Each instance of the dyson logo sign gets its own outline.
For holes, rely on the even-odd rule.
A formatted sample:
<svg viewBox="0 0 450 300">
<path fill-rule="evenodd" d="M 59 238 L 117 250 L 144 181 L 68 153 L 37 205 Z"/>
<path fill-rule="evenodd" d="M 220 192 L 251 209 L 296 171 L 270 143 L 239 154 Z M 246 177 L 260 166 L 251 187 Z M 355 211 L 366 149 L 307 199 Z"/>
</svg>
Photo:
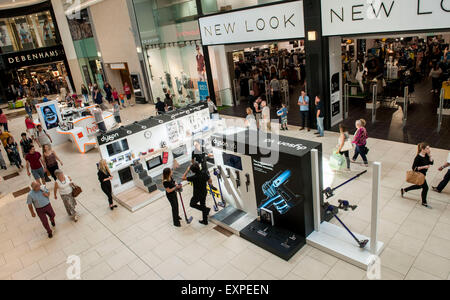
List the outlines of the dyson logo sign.
<svg viewBox="0 0 450 300">
<path fill-rule="evenodd" d="M 110 142 L 114 140 L 118 137 L 119 137 L 119 133 L 113 133 L 115 134 L 107 135 L 102 136 L 101 141 L 101 142 L 106 143 Z"/>
</svg>

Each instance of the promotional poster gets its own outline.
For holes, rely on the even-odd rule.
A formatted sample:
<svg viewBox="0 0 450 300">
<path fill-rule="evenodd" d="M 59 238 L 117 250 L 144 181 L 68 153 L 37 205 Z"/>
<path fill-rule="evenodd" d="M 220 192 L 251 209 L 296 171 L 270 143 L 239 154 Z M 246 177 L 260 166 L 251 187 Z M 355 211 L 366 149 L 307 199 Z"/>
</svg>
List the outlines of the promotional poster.
<svg viewBox="0 0 450 300">
<path fill-rule="evenodd" d="M 41 108 L 43 117 L 45 122 L 45 125 L 48 130 L 51 129 L 55 128 L 59 126 L 59 120 L 57 112 L 55 106 L 55 104 L 52 104 Z"/>
</svg>

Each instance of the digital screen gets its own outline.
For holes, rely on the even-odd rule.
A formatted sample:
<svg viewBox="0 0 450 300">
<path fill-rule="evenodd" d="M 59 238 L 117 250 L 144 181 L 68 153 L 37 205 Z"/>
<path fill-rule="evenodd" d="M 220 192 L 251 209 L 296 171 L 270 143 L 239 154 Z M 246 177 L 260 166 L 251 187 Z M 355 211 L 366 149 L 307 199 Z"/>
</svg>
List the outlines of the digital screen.
<svg viewBox="0 0 450 300">
<path fill-rule="evenodd" d="M 41 108 L 42 115 L 44 119 L 45 125 L 48 131 L 49 129 L 55 128 L 59 126 L 59 120 L 55 105 L 51 104 L 52 105 L 45 106 Z"/>
<path fill-rule="evenodd" d="M 186 154 L 187 154 L 187 147 L 186 145 L 182 145 L 182 146 L 176 148 L 172 150 L 173 157 L 176 158 L 180 157 Z"/>
<path fill-rule="evenodd" d="M 147 169 L 150 170 L 159 166 L 162 165 L 162 161 L 161 156 L 157 156 L 157 157 L 151 159 L 146 162 L 147 166 Z"/>
<path fill-rule="evenodd" d="M 107 149 L 109 156 L 113 156 L 120 153 L 128 150 L 129 148 L 128 144 L 127 139 L 123 139 L 123 140 L 107 145 Z"/>
<path fill-rule="evenodd" d="M 123 169 L 119 171 L 118 172 L 121 184 L 124 184 L 133 180 L 131 171 L 130 167 Z"/>
<path fill-rule="evenodd" d="M 237 169 L 242 171 L 242 162 L 241 157 L 235 155 L 224 153 L 222 153 L 222 154 L 224 165 Z"/>
</svg>

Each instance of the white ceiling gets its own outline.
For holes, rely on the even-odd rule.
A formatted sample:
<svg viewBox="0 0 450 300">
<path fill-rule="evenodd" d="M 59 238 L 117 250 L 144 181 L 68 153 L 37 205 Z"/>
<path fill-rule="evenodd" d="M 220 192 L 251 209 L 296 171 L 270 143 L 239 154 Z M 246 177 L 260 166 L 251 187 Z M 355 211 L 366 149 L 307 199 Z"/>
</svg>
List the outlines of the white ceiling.
<svg viewBox="0 0 450 300">
<path fill-rule="evenodd" d="M 26 6 L 39 3 L 42 2 L 46 1 L 44 0 L 0 0 L 0 9 L 6 9 L 24 6 Z"/>
</svg>

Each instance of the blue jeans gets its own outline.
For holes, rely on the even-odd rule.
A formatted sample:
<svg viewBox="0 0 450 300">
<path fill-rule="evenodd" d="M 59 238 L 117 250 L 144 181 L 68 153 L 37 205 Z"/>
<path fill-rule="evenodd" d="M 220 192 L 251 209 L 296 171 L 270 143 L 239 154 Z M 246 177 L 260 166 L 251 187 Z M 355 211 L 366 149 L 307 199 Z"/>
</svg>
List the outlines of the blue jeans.
<svg viewBox="0 0 450 300">
<path fill-rule="evenodd" d="M 354 160 L 356 160 L 359 154 L 363 160 L 365 164 L 368 164 L 368 161 L 366 155 L 367 150 L 365 144 L 364 146 L 360 146 L 356 145 L 354 154 L 353 159 Z"/>
<path fill-rule="evenodd" d="M 318 117 L 317 120 L 317 127 L 319 134 L 319 135 L 323 137 L 324 135 L 324 127 L 323 123 L 324 121 L 324 117 Z"/>
</svg>

